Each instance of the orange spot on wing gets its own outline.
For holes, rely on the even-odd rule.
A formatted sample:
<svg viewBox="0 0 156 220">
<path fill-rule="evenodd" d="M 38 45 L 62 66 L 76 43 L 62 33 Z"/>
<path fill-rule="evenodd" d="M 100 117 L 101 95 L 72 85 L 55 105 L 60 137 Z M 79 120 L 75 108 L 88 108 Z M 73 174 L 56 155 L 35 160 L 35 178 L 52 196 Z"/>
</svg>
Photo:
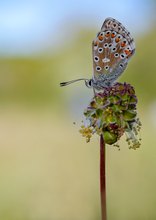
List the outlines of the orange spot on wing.
<svg viewBox="0 0 156 220">
<path fill-rule="evenodd" d="M 99 35 L 98 38 L 98 39 L 102 41 L 103 40 L 103 36 Z"/>
<path fill-rule="evenodd" d="M 111 37 L 114 38 L 115 36 L 114 32 L 113 34 L 112 32 Z"/>
<path fill-rule="evenodd" d="M 121 43 L 121 47 L 125 47 L 126 44 L 123 42 Z"/>
<path fill-rule="evenodd" d="M 117 43 L 121 40 L 118 38 L 116 38 L 115 41 Z"/>
<path fill-rule="evenodd" d="M 98 46 L 98 41 L 95 41 L 94 44 L 94 46 Z"/>
<path fill-rule="evenodd" d="M 126 50 L 124 51 L 126 55 L 132 54 L 131 53 L 131 51 L 130 50 Z"/>
<path fill-rule="evenodd" d="M 127 57 L 128 58 L 132 55 L 132 51 L 129 51 L 129 53 Z"/>
</svg>

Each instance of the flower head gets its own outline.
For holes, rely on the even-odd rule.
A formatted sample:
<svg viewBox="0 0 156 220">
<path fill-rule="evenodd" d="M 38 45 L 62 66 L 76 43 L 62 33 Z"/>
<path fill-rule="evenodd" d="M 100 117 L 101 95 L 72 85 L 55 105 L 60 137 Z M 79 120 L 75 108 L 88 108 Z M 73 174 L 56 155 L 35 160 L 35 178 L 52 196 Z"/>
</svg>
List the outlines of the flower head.
<svg viewBox="0 0 156 220">
<path fill-rule="evenodd" d="M 141 128 L 141 124 L 137 116 L 136 106 L 137 104 L 137 99 L 134 88 L 130 84 L 124 83 L 117 83 L 112 86 L 107 88 L 102 92 L 97 93 L 90 103 L 87 108 L 84 112 L 84 115 L 86 119 L 84 123 L 81 127 L 80 132 L 85 138 L 86 136 L 86 141 L 89 142 L 91 137 L 95 133 L 99 135 L 103 135 L 105 142 L 110 145 L 114 144 L 118 146 L 116 143 L 125 132 L 127 139 L 126 140 L 130 148 L 136 149 L 136 148 L 140 147 L 140 140 L 137 135 Z"/>
</svg>

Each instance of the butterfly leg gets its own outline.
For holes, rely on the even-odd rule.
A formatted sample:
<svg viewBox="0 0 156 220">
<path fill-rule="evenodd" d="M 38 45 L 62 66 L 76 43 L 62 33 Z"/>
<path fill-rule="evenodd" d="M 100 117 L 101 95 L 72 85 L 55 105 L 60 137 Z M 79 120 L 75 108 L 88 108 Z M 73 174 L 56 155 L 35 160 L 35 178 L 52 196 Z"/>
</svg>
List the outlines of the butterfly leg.
<svg viewBox="0 0 156 220">
<path fill-rule="evenodd" d="M 96 92 L 94 87 L 93 86 L 94 97 L 96 97 Z"/>
</svg>

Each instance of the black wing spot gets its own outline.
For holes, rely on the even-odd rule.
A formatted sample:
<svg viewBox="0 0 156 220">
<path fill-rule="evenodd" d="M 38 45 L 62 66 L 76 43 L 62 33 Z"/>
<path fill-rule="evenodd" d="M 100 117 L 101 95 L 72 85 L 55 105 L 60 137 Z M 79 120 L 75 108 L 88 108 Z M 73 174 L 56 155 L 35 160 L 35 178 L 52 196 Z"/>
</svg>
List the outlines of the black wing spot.
<svg viewBox="0 0 156 220">
<path fill-rule="evenodd" d="M 115 57 L 119 57 L 119 53 L 115 53 L 114 55 Z"/>
<path fill-rule="evenodd" d="M 98 56 L 94 56 L 94 61 L 97 62 L 99 61 L 99 57 Z"/>
<path fill-rule="evenodd" d="M 123 68 L 123 64 L 121 62 L 120 67 Z"/>
<path fill-rule="evenodd" d="M 103 48 L 99 47 L 101 48 L 98 48 L 98 52 L 101 53 L 103 52 Z"/>
<path fill-rule="evenodd" d="M 99 66 L 97 66 L 96 69 L 96 71 L 101 71 L 103 69 Z"/>
</svg>

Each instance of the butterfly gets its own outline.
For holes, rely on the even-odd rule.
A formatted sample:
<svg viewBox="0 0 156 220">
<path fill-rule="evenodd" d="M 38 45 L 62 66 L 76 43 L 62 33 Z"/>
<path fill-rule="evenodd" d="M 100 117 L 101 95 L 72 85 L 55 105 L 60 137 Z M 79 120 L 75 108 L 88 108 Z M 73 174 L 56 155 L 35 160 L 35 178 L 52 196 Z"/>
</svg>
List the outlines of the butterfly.
<svg viewBox="0 0 156 220">
<path fill-rule="evenodd" d="M 99 90 L 104 89 L 113 85 L 118 78 L 124 71 L 127 66 L 128 62 L 135 52 L 135 44 L 133 39 L 128 30 L 118 21 L 112 18 L 106 18 L 102 26 L 100 31 L 95 38 L 92 43 L 93 66 L 93 74 L 92 79 L 85 79 L 83 78 L 61 83 L 60 82 L 60 86 L 65 86 L 77 81 L 84 80 L 86 85 L 88 88 L 93 87 L 94 90 Z"/>
</svg>

